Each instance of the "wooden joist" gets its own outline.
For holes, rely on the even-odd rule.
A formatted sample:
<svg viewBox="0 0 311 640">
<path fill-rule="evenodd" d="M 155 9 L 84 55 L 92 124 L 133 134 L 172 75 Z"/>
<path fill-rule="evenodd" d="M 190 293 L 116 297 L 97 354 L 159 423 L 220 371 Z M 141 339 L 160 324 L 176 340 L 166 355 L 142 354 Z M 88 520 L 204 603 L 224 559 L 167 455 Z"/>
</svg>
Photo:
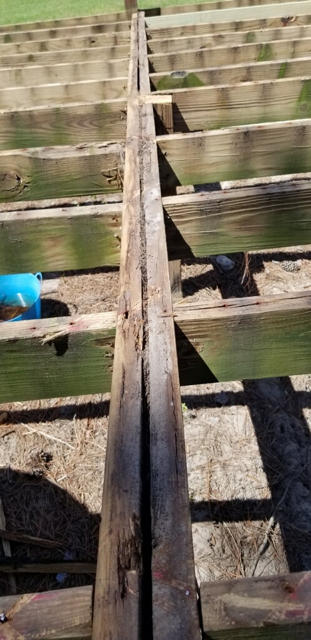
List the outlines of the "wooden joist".
<svg viewBox="0 0 311 640">
<path fill-rule="evenodd" d="M 257 5 L 216 10 L 202 11 L 156 16 L 146 17 L 146 23 L 148 28 L 156 28 L 176 26 L 182 26 L 190 24 L 206 23 L 227 23 L 239 21 L 269 18 L 283 18 L 291 15 L 294 9 L 295 16 L 311 14 L 311 4 L 310 0 L 300 0 L 297 2 L 284 2 L 277 4 Z"/>
<path fill-rule="evenodd" d="M 296 78 L 303 77 L 308 78 L 310 74 L 311 57 L 305 57 L 291 60 L 282 60 L 267 62 L 232 65 L 199 69 L 191 69 L 176 71 L 170 73 L 155 73 L 150 76 L 153 87 L 157 90 L 168 90 L 180 88 L 193 88 L 198 86 L 209 85 L 213 86 L 243 83 L 246 82 L 269 81 L 286 78 Z"/>
<path fill-rule="evenodd" d="M 214 1 L 196 4 L 185 4 L 162 7 L 160 15 L 170 15 L 178 13 L 196 12 L 216 10 L 224 10 L 239 7 L 246 7 L 254 5 L 258 6 L 268 4 L 277 4 L 285 0 L 220 0 L 214 0 Z M 294 0 L 297 5 L 302 0 Z M 148 15 L 148 11 L 146 11 L 146 15 Z"/>
<path fill-rule="evenodd" d="M 0 111 L 0 150 L 44 146 L 71 145 L 114 140 L 121 140 L 125 139 L 126 123 L 126 100 L 120 100 L 66 105 L 51 107 L 40 107 L 29 109 L 22 109 L 14 111 Z"/>
<path fill-rule="evenodd" d="M 14 67 L 36 65 L 45 65 L 56 64 L 75 61 L 74 63 L 95 60 L 101 60 L 105 62 L 111 59 L 128 58 L 128 44 L 113 47 L 109 46 L 104 46 L 77 48 L 70 49 L 70 45 L 63 50 L 23 53 L 5 54 L 0 51 L 0 67 Z"/>
<path fill-rule="evenodd" d="M 167 238 L 170 259 L 198 257 L 202 257 L 219 253 L 266 249 L 311 243 L 311 175 L 291 178 L 283 182 L 276 181 L 267 184 L 251 185 L 242 187 L 235 183 L 229 189 L 224 183 L 221 190 L 168 197 L 163 199 L 163 205 L 166 216 Z"/>
<path fill-rule="evenodd" d="M 249 63 L 265 62 L 273 60 L 288 60 L 310 56 L 311 52 L 311 38 L 304 38 L 297 40 L 287 40 L 273 41 L 266 43 L 258 43 L 210 48 L 200 48 L 195 50 L 180 51 L 176 53 L 160 53 L 149 55 L 149 60 L 152 72 L 157 72 L 198 68 L 211 67 Z"/>
<path fill-rule="evenodd" d="M 32 209 L 24 211 L 0 212 L 0 272 L 4 273 L 66 270 L 90 268 L 100 266 L 118 266 L 120 259 L 121 218 L 122 208 L 121 203 L 103 204 L 40 209 Z"/>
<path fill-rule="evenodd" d="M 188 90 L 178 89 L 170 91 L 173 107 L 173 132 L 180 132 L 216 129 L 229 126 L 297 119 L 311 115 L 311 78 L 283 79 L 282 80 L 253 82 L 233 85 L 226 85 L 207 87 L 199 87 Z"/>
<path fill-rule="evenodd" d="M 105 23 L 73 26 L 68 26 L 51 29 L 46 28 L 33 30 L 25 30 L 9 32 L 4 32 L 0 33 L 0 44 L 17 43 L 31 41 L 40 41 L 67 37 L 86 36 L 90 36 L 102 33 L 114 34 L 118 34 L 118 40 L 120 45 L 123 40 L 129 42 L 130 22 L 128 21 L 121 21 L 119 22 Z"/>
<path fill-rule="evenodd" d="M 188 49 L 194 49 L 212 47 L 220 47 L 226 45 L 232 47 L 238 45 L 254 43 L 267 43 L 272 41 L 287 40 L 297 40 L 303 38 L 311 38 L 311 25 L 300 25 L 302 26 L 282 27 L 250 31 L 239 31 L 235 32 L 225 31 L 221 33 L 195 34 L 190 33 L 183 36 L 166 39 L 165 34 L 163 38 L 155 39 L 153 38 L 148 41 L 148 49 L 149 53 L 159 53 L 179 51 L 184 51 Z M 4 48 L 0 49 L 0 54 Z"/>
<path fill-rule="evenodd" d="M 57 19 L 45 20 L 30 22 L 19 23 L 15 24 L 1 25 L 0 29 L 0 33 L 17 32 L 21 31 L 23 32 L 27 30 L 29 31 L 46 29 L 50 30 L 55 29 L 75 26 L 90 25 L 94 26 L 98 24 L 113 23 L 127 20 L 126 14 L 125 10 L 120 12 L 112 12 L 101 14 L 72 17 Z"/>
<path fill-rule="evenodd" d="M 147 28 L 148 42 L 152 39 L 165 39 L 203 34 L 207 35 L 212 34 L 220 34 L 224 32 L 233 34 L 239 32 L 245 35 L 250 34 L 249 38 L 252 38 L 252 34 L 256 31 L 263 29 L 282 28 L 285 32 L 292 23 L 297 27 L 301 26 L 310 25 L 311 21 L 309 13 L 292 16 L 266 17 L 268 18 L 261 17 L 253 19 L 233 20 L 230 22 L 219 22 L 188 24 L 180 26 L 166 26 L 164 23 L 162 27 Z"/>
<path fill-rule="evenodd" d="M 310 601 L 311 581 L 311 572 L 302 572 L 283 575 L 235 580 L 224 582 L 201 584 L 201 599 L 203 626 L 206 636 L 212 640 L 253 640 L 257 639 L 292 640 L 293 638 L 301 640 L 309 640 L 311 631 Z"/>
<path fill-rule="evenodd" d="M 56 590 L 42 593 L 34 593 L 0 597 L 0 612 L 3 612 L 7 619 L 1 626 L 1 637 L 6 638 L 32 640 L 37 637 L 52 640 L 65 640 L 69 638 L 77 638 L 85 640 L 91 640 L 92 600 L 92 585 L 67 589 Z"/>
<path fill-rule="evenodd" d="M 138 95 L 138 41 L 137 18 L 135 13 L 132 18 L 131 49 L 128 82 L 128 98 L 127 131 L 125 153 L 125 175 L 123 195 L 123 219 L 120 264 L 120 289 L 112 383 L 102 508 L 102 516 L 99 539 L 96 585 L 94 601 L 93 640 L 107 640 L 113 639 L 141 640 L 143 618 L 149 614 L 146 608 L 146 537 L 145 514 L 148 507 L 143 484 L 146 480 L 143 467 L 147 444 L 143 416 L 144 393 L 143 380 L 143 320 L 140 215 L 140 125 Z"/>
<path fill-rule="evenodd" d="M 14 87 L 0 89 L 0 101 L 2 109 L 25 109 L 45 105 L 51 107 L 66 104 L 86 102 L 96 102 L 107 99 L 126 98 L 127 79 L 126 76 L 114 79 L 106 80 L 83 80 L 76 82 L 43 84 L 36 86 Z"/>
<path fill-rule="evenodd" d="M 181 384 L 196 384 L 217 381 L 238 380 L 301 374 L 309 372 L 311 355 L 311 292 L 301 292 L 268 297 L 254 297 L 219 300 L 219 306 L 199 303 L 177 305 L 174 313 L 178 351 Z"/>
<path fill-rule="evenodd" d="M 144 479 L 150 502 L 148 518 L 149 538 L 148 560 L 149 564 L 148 598 L 145 611 L 145 636 L 154 640 L 189 638 L 198 640 L 200 636 L 189 508 L 186 461 L 176 348 L 172 312 L 172 304 L 163 212 L 162 208 L 153 111 L 151 103 L 145 101 L 141 107 L 142 199 L 143 239 L 146 258 L 146 280 L 144 286 L 144 296 L 146 308 L 145 327 L 146 352 L 145 357 L 145 390 L 148 394 L 147 432 L 149 441 L 145 455 L 149 455 Z M 150 93 L 144 14 L 139 14 L 139 63 L 141 95 L 147 97 Z"/>
<path fill-rule="evenodd" d="M 122 187 L 124 145 L 118 143 L 108 142 L 99 144 L 85 144 L 73 146 L 48 147 L 7 151 L 0 151 L 0 202 L 23 200 L 29 200 L 61 196 L 74 196 L 119 191 Z"/>
<path fill-rule="evenodd" d="M 106 61 L 94 60 L 82 62 L 68 62 L 49 65 L 40 65 L 36 64 L 28 66 L 13 67 L 7 68 L 0 68 L 0 88 L 22 86 L 35 86 L 50 83 L 63 82 L 75 82 L 86 79 L 99 80 L 122 77 L 127 74 L 128 66 L 128 58 L 121 58 L 119 59 Z"/>
<path fill-rule="evenodd" d="M 202 132 L 161 136 L 157 138 L 159 153 L 161 181 L 164 194 L 172 194 L 178 184 L 198 184 L 264 176 L 304 172 L 309 170 L 311 158 L 311 124 L 309 119 L 295 121 L 271 123 L 228 128 L 206 132 Z"/>
<path fill-rule="evenodd" d="M 0 43 L 0 67 L 2 58 L 7 55 L 28 54 L 63 51 L 67 49 L 90 49 L 100 47 L 104 47 L 111 50 L 110 58 L 119 57 L 117 54 L 123 50 L 127 56 L 129 52 L 130 42 L 124 38 L 120 44 L 118 41 L 118 33 L 114 34 L 105 33 L 96 35 L 59 38 L 40 41 L 27 41 L 19 43 L 14 43 L 8 44 Z"/>
</svg>

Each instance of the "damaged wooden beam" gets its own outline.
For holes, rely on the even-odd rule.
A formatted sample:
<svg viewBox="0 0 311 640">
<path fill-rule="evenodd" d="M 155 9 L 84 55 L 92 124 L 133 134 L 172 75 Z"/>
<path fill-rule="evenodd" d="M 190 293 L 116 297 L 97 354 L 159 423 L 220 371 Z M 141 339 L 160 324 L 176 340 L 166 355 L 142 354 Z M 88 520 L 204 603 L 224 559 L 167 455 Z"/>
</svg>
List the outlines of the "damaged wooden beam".
<svg viewBox="0 0 311 640">
<path fill-rule="evenodd" d="M 146 425 L 149 440 L 147 465 L 145 481 L 148 485 L 150 502 L 148 516 L 149 544 L 148 554 L 149 576 L 149 598 L 145 613 L 146 637 L 155 640 L 189 638 L 196 640 L 200 638 L 189 505 L 186 462 L 176 348 L 172 312 L 172 304 L 163 212 L 161 200 L 154 117 L 152 104 L 145 100 L 141 107 L 141 191 L 146 275 L 144 284 L 146 353 L 145 358 L 145 387 L 148 391 Z M 150 92 L 144 13 L 139 13 L 139 67 L 141 96 L 148 96 Z"/>
<path fill-rule="evenodd" d="M 118 266 L 120 261 L 121 224 L 122 210 L 122 203 L 101 204 L 47 208 L 4 212 L 0 212 L 0 273 L 33 272 L 39 270 L 43 272 L 63 270 L 85 269 L 101 266 Z"/>
<path fill-rule="evenodd" d="M 270 296 L 226 299 L 212 304 L 193 303 L 176 305 L 174 312 L 179 363 L 179 372 L 182 385 L 212 382 L 306 374 L 310 371 L 311 351 L 311 291 Z"/>
<path fill-rule="evenodd" d="M 178 185 L 195 184 L 252 178 L 271 175 L 297 173 L 308 171 L 310 166 L 311 156 L 311 124 L 309 119 L 261 124 L 227 128 L 212 131 L 182 134 L 174 134 L 167 136 L 158 136 L 157 140 L 159 153 L 161 183 L 165 194 L 172 194 Z"/>
<path fill-rule="evenodd" d="M 245 640 L 261 638 L 267 640 L 272 637 L 276 640 L 290 640 L 295 637 L 301 640 L 309 640 L 311 629 L 310 601 L 311 585 L 311 572 L 302 572 L 283 575 L 254 578 L 247 578 L 222 582 L 202 583 L 200 589 L 204 631 L 210 640 Z"/>
<path fill-rule="evenodd" d="M 118 191 L 122 190 L 124 145 L 120 143 L 107 142 L 99 144 L 85 144 L 74 146 L 46 147 L 29 149 L 24 149 L 0 152 L 0 202 L 67 196 L 75 196 Z"/>
<path fill-rule="evenodd" d="M 125 138 L 126 126 L 126 112 L 127 104 L 125 99 L 112 100 L 76 104 L 60 105 L 54 107 L 44 106 L 29 108 L 21 108 L 17 110 L 0 110 L 0 150 L 65 145 L 80 145 L 94 142 L 122 140 Z"/>
</svg>

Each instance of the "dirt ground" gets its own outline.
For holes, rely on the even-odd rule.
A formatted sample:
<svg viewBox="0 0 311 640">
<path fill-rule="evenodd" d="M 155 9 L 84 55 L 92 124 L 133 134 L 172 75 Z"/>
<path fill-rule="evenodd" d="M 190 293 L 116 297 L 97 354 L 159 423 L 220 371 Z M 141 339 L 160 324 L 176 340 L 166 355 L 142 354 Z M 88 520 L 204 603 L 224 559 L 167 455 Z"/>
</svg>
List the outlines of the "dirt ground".
<svg viewBox="0 0 311 640">
<path fill-rule="evenodd" d="M 182 393 L 196 568 L 198 580 L 216 580 L 255 575 L 268 575 L 293 570 L 311 569 L 311 376 L 183 387 Z M 8 529 L 57 540 L 61 546 L 56 550 L 48 550 L 12 543 L 11 550 L 15 559 L 70 559 L 95 561 L 107 434 L 109 399 L 109 394 L 0 405 L 0 493 Z M 183 297 L 193 300 L 216 299 L 222 297 L 268 294 L 311 289 L 311 246 L 280 251 L 251 253 L 249 273 L 241 285 L 244 268 L 244 255 L 232 255 L 233 267 L 228 273 L 221 270 L 216 260 L 200 260 L 182 267 Z M 114 310 L 118 292 L 118 272 L 98 269 L 89 273 L 67 274 L 60 280 L 58 290 L 43 300 L 43 316 Z M 16 589 L 20 592 L 90 583 L 93 576 L 16 576 Z M 10 593 L 15 586 L 3 573 L 0 577 L 0 594 Z"/>
</svg>

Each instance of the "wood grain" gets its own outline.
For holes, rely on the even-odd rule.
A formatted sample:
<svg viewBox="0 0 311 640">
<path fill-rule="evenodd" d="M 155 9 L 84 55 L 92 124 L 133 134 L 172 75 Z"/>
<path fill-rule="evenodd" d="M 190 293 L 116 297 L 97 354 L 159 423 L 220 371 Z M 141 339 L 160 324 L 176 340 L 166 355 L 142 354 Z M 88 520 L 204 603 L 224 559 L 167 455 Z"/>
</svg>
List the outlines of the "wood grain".
<svg viewBox="0 0 311 640">
<path fill-rule="evenodd" d="M 0 324 L 0 355 L 1 359 L 0 378 L 0 402 L 7 402 L 92 393 L 110 392 L 114 348 L 115 326 L 115 312 L 92 314 L 83 316 L 45 319 L 41 320 L 28 320 L 21 322 L 5 322 Z"/>
<path fill-rule="evenodd" d="M 300 292 L 267 297 L 255 297 L 220 300 L 218 306 L 203 304 L 185 304 L 176 306 L 174 316 L 176 327 L 177 343 L 181 384 L 196 384 L 214 381 L 223 381 L 306 374 L 310 370 L 311 347 L 311 292 Z"/>
<path fill-rule="evenodd" d="M 101 266 L 118 266 L 120 258 L 121 222 L 122 204 L 111 204 L 76 206 L 57 208 L 37 209 L 22 211 L 0 212 L 0 269 L 1 273 L 13 273 L 34 272 L 38 270 L 43 272 L 76 269 L 86 269 Z"/>
<path fill-rule="evenodd" d="M 237 640 L 254 640 L 258 638 L 266 639 L 271 638 L 278 640 L 289 640 L 293 638 L 301 640 L 308 640 L 310 636 L 311 623 L 309 606 L 311 575 L 309 571 L 284 575 L 245 579 L 214 583 L 201 583 L 201 597 L 204 629 L 208 637 L 212 640 L 229 640 L 233 638 Z"/>
<path fill-rule="evenodd" d="M 167 217 L 167 239 L 170 258 L 202 257 L 215 254 L 292 246 L 311 243 L 311 180 L 291 180 L 287 182 L 229 189 L 163 198 L 163 204 Z"/>
<path fill-rule="evenodd" d="M 105 141 L 124 140 L 126 130 L 126 102 L 123 98 L 119 100 L 65 105 L 53 107 L 47 107 L 43 106 L 30 109 L 21 109 L 13 111 L 0 111 L 0 150 L 63 145 L 71 145 Z"/>
<path fill-rule="evenodd" d="M 205 132 L 182 134 L 173 134 L 169 136 L 161 136 L 157 138 L 160 155 L 160 171 L 163 191 L 172 193 L 178 184 L 196 184 L 258 177 L 262 176 L 303 172 L 309 170 L 311 157 L 311 127 L 309 119 L 295 121 L 244 126 Z"/>
<path fill-rule="evenodd" d="M 182 638 L 196 640 L 200 637 L 194 574 L 194 565 L 189 506 L 183 424 L 174 331 L 168 262 L 163 213 L 161 201 L 154 121 L 152 105 L 145 102 L 141 107 L 142 125 L 142 203 L 145 232 L 146 266 L 146 285 L 145 283 L 147 358 L 145 373 L 146 377 L 145 387 L 148 391 L 148 417 L 150 444 L 150 499 L 151 503 L 150 542 L 150 583 L 152 602 L 152 625 L 147 636 L 157 640 L 178 640 Z M 140 84 L 141 96 L 150 93 L 144 15 L 140 12 L 139 23 Z"/>
<path fill-rule="evenodd" d="M 65 26 L 54 28 L 38 28 L 34 30 L 28 30 L 27 23 L 22 25 L 23 29 L 12 32 L 8 31 L 0 33 L 0 44 L 17 43 L 31 41 L 39 41 L 48 40 L 66 37 L 89 36 L 104 33 L 113 34 L 117 33 L 120 45 L 123 38 L 128 42 L 130 29 L 130 21 L 123 20 L 116 22 L 106 22 L 95 24 Z"/>
<path fill-rule="evenodd" d="M 56 64 L 75 61 L 75 63 L 80 62 L 96 60 L 101 60 L 105 62 L 111 59 L 128 58 L 128 44 L 114 47 L 104 46 L 81 47 L 81 48 L 67 46 L 64 50 L 34 52 L 26 53 L 21 53 L 7 54 L 0 50 L 0 67 L 13 67 L 35 65 L 45 65 Z"/>
<path fill-rule="evenodd" d="M 0 151 L 0 202 L 36 199 L 63 196 L 76 196 L 117 191 L 122 187 L 123 159 L 124 148 L 122 144 L 112 142 L 99 144 L 85 144 L 73 146 L 48 147 L 7 151 Z"/>
<path fill-rule="evenodd" d="M 138 53 L 137 14 L 132 17 L 131 50 L 128 85 L 128 107 L 123 200 L 122 232 L 120 266 L 120 291 L 111 395 L 105 474 L 94 605 L 93 640 L 108 640 L 115 639 L 140 640 L 142 619 L 146 613 L 144 609 L 144 538 L 142 480 L 143 418 L 143 383 L 142 378 L 143 330 L 142 307 L 141 256 L 139 143 L 140 127 L 138 100 Z M 98 377 L 103 385 L 103 377 L 101 372 Z"/>
<path fill-rule="evenodd" d="M 130 34 L 127 32 L 120 32 L 120 37 L 118 32 L 102 33 L 90 35 L 83 35 L 54 38 L 46 40 L 31 40 L 18 43 L 0 43 L 0 60 L 4 55 L 31 54 L 46 52 L 56 52 L 67 49 L 81 49 L 103 47 L 110 52 L 109 58 L 118 57 L 124 57 L 129 54 L 130 40 Z M 120 51 L 124 51 L 124 55 L 117 55 Z"/>
<path fill-rule="evenodd" d="M 171 52 L 167 53 L 159 53 L 149 55 L 149 60 L 152 72 L 157 72 L 203 68 L 207 66 L 212 67 L 248 63 L 266 62 L 272 60 L 289 60 L 295 58 L 300 58 L 310 56 L 311 52 L 311 38 L 302 38 L 298 40 L 282 40 L 263 43 L 244 44 L 240 45 L 209 48 L 200 48 L 196 50 L 186 50 L 175 53 Z"/>
</svg>

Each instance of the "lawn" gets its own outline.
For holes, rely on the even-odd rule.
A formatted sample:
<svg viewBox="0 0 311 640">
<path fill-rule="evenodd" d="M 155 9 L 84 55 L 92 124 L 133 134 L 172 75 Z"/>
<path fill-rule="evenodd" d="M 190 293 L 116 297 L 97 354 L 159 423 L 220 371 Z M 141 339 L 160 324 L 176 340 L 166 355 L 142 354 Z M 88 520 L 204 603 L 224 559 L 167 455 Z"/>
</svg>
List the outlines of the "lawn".
<svg viewBox="0 0 311 640">
<path fill-rule="evenodd" d="M 103 13 L 111 11 L 119 11 L 124 9 L 124 4 L 123 0 L 24 0 L 0 0 L 0 24 L 4 24 L 44 20 L 74 16 Z M 176 4 L 185 4 L 195 0 L 139 0 L 139 8 L 149 8 L 157 6 L 166 6 Z"/>
</svg>

